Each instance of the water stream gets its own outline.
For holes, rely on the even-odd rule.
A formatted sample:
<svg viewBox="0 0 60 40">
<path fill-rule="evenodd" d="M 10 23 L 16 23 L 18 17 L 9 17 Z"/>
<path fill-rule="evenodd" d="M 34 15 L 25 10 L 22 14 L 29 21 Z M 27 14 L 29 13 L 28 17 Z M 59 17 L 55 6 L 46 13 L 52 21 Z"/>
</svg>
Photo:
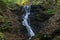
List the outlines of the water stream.
<svg viewBox="0 0 60 40">
<path fill-rule="evenodd" d="M 35 34 L 32 29 L 30 25 L 29 26 L 28 18 L 29 20 L 30 10 L 31 6 L 27 6 L 29 5 L 25 6 L 24 6 L 23 10 L 24 9 L 26 13 L 24 17 L 23 16 L 23 21 L 22 22 L 23 26 L 25 26 L 28 32 L 29 38 L 30 40 L 34 35 L 35 37 Z"/>
</svg>

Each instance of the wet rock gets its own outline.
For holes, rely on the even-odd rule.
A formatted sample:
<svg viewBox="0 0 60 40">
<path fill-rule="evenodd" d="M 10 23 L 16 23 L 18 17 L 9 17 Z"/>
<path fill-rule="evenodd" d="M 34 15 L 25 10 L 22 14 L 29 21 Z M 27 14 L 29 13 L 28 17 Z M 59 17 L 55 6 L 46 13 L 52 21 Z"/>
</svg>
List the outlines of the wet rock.
<svg viewBox="0 0 60 40">
<path fill-rule="evenodd" d="M 33 32 L 34 31 L 37 35 L 39 31 L 43 28 L 44 28 L 44 27 L 43 23 L 51 17 L 53 15 L 50 15 L 43 12 L 46 10 L 43 6 L 39 5 L 32 5 L 31 8 L 29 17 L 29 21 L 30 23 L 29 24 L 32 28 Z M 23 7 L 21 7 L 17 10 L 12 11 L 17 15 L 19 19 L 17 20 L 21 23 L 20 28 L 21 26 L 20 31 L 23 36 L 24 34 L 24 38 L 25 38 L 29 37 L 27 35 L 27 30 L 26 29 L 22 24 L 23 18 L 22 20 L 23 16 L 21 15 L 25 14 L 25 11 L 21 9 L 23 9 Z"/>
<path fill-rule="evenodd" d="M 35 33 L 38 33 L 43 27 L 44 29 L 44 27 L 43 23 L 51 17 L 53 15 L 51 15 L 44 13 L 45 8 L 40 5 L 36 5 L 34 6 L 35 5 L 31 6 L 31 13 L 29 17 L 30 19 L 30 25 Z"/>
</svg>

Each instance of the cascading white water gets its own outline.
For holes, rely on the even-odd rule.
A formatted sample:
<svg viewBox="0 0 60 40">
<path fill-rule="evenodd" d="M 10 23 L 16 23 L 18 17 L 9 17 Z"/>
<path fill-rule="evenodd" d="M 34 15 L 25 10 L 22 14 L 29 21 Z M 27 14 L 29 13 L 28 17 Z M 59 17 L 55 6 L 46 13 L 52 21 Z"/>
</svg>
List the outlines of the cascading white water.
<svg viewBox="0 0 60 40">
<path fill-rule="evenodd" d="M 30 6 L 24 6 L 24 11 L 25 9 L 26 14 L 23 18 L 23 22 L 22 23 L 26 28 L 30 37 L 28 38 L 31 39 L 31 37 L 35 36 L 35 34 L 31 28 L 31 27 L 28 22 L 28 17 L 30 14 Z"/>
</svg>

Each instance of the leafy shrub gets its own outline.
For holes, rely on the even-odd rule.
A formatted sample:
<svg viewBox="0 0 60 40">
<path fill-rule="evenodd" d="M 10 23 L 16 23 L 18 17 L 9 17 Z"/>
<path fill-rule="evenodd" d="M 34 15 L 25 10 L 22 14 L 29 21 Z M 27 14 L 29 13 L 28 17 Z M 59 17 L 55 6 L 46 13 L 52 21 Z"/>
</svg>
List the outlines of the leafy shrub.
<svg viewBox="0 0 60 40">
<path fill-rule="evenodd" d="M 56 11 L 53 9 L 48 9 L 47 12 L 49 14 L 56 14 L 54 12 Z"/>
</svg>

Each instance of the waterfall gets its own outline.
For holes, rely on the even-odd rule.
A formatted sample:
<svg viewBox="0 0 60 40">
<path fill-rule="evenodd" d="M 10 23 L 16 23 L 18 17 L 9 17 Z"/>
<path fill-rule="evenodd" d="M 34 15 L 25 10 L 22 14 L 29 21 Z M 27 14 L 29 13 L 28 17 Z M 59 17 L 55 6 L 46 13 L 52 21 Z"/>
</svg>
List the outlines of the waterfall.
<svg viewBox="0 0 60 40">
<path fill-rule="evenodd" d="M 30 10 L 31 6 L 27 6 L 29 5 L 25 6 L 24 6 L 23 10 L 24 9 L 26 13 L 24 17 L 23 16 L 23 21 L 22 22 L 23 26 L 25 26 L 28 32 L 29 38 L 30 40 L 34 35 L 35 37 L 35 34 L 31 28 L 31 27 L 28 22 L 28 17 L 30 14 Z"/>
</svg>

